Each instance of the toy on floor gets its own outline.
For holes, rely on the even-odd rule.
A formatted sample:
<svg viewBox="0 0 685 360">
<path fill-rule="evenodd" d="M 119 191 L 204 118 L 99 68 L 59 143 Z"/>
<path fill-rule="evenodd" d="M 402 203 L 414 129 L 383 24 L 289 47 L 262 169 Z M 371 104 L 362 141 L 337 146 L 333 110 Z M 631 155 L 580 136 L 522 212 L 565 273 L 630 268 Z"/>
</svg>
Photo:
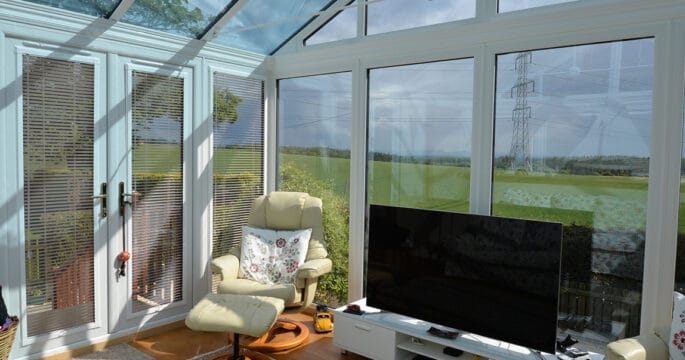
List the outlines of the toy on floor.
<svg viewBox="0 0 685 360">
<path fill-rule="evenodd" d="M 318 304 L 314 318 L 313 326 L 315 331 L 318 333 L 325 333 L 333 331 L 334 325 L 332 321 L 332 316 L 326 305 L 322 304 Z"/>
</svg>

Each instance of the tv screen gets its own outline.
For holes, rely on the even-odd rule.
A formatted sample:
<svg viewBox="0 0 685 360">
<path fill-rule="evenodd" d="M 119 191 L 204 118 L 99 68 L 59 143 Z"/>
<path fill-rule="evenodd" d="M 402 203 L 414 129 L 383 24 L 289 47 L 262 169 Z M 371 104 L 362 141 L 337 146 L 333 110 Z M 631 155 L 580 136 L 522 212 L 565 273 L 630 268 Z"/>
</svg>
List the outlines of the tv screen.
<svg viewBox="0 0 685 360">
<path fill-rule="evenodd" d="M 555 353 L 557 324 L 562 230 L 561 224 L 537 221 L 376 205 L 370 205 L 366 291 L 367 305 L 455 329 L 550 353 Z"/>
</svg>

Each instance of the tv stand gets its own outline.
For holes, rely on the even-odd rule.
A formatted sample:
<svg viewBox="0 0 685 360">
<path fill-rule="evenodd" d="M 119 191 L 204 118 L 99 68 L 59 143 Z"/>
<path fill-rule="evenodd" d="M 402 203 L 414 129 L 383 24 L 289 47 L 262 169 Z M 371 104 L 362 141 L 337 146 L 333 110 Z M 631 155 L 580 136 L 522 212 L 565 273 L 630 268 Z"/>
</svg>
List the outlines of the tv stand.
<svg viewBox="0 0 685 360">
<path fill-rule="evenodd" d="M 460 332 L 456 339 L 443 338 L 429 334 L 427 330 L 432 326 L 447 330 L 451 330 L 441 326 L 401 315 L 385 312 L 366 306 L 364 299 L 355 302 L 365 313 L 361 315 L 357 315 L 343 312 L 345 306 L 335 309 L 335 317 L 334 344 L 345 351 L 350 351 L 373 359 L 384 360 L 411 360 L 417 355 L 423 355 L 436 360 L 473 359 L 475 354 L 487 359 L 518 360 L 540 360 L 539 356 L 526 348 L 510 344 L 470 333 Z M 459 358 L 443 352 L 446 347 L 465 351 Z M 557 356 L 550 354 L 541 354 L 545 360 L 557 360 Z M 600 360 L 604 357 L 599 354 L 591 354 L 591 360 Z"/>
</svg>

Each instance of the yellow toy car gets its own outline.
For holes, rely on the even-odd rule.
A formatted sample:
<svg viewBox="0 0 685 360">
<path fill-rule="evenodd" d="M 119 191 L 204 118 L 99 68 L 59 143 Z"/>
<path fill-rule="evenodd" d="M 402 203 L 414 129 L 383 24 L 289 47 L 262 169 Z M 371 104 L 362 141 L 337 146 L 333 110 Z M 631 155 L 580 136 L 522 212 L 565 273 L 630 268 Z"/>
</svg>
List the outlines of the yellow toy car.
<svg viewBox="0 0 685 360">
<path fill-rule="evenodd" d="M 317 310 L 314 316 L 313 323 L 314 330 L 318 333 L 325 333 L 333 331 L 334 325 L 332 321 L 332 317 L 330 312 L 328 310 L 327 306 L 323 305 L 317 305 Z"/>
</svg>

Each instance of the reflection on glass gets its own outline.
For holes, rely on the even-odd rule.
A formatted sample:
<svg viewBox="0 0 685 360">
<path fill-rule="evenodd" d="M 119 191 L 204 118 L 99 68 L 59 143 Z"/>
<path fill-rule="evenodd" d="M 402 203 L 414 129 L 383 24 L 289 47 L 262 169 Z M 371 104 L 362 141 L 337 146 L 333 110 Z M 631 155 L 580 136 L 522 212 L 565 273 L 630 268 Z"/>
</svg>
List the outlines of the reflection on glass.
<svg viewBox="0 0 685 360">
<path fill-rule="evenodd" d="M 284 1 L 262 0 L 251 0 L 236 14 L 212 41 L 224 45 L 263 54 L 271 54 L 309 21 L 314 18 L 315 14 L 329 6 L 332 0 L 292 0 Z"/>
<path fill-rule="evenodd" d="M 305 45 L 311 45 L 352 38 L 356 37 L 357 33 L 357 20 L 358 8 L 353 6 L 345 9 L 336 15 L 327 23 L 305 40 Z M 355 0 L 352 4 L 357 4 Z"/>
<path fill-rule="evenodd" d="M 578 0 L 499 0 L 498 5 L 498 12 L 502 13 L 507 12 L 526 9 L 538 7 L 555 4 L 577 1 Z"/>
<path fill-rule="evenodd" d="M 196 0 L 194 1 L 182 1 L 171 3 L 167 1 L 157 0 L 148 0 L 146 1 L 134 1 L 130 8 L 126 11 L 121 21 L 132 24 L 189 37 L 196 38 L 202 35 L 209 24 L 213 22 L 215 18 L 223 8 L 223 4 L 209 2 Z"/>
<path fill-rule="evenodd" d="M 581 340 L 583 348 L 601 352 L 608 341 L 639 334 L 645 232 L 652 106 L 653 38 L 498 55 L 497 74 L 492 212 L 496 215 L 560 222 L 564 224 L 564 236 L 559 324 L 560 332 L 569 333 Z"/>
<path fill-rule="evenodd" d="M 74 0 L 24 0 L 31 2 L 50 6 L 61 9 L 73 11 L 79 13 L 96 16 L 97 17 L 103 17 L 108 16 L 112 12 L 119 1 L 115 0 L 100 0 L 96 1 Z"/>
<path fill-rule="evenodd" d="M 436 24 L 471 18 L 475 17 L 476 0 L 385 0 L 367 4 L 367 34 L 369 35 Z"/>
<path fill-rule="evenodd" d="M 369 203 L 441 210 L 454 210 L 468 212 L 471 147 L 473 84 L 473 58 L 376 69 L 369 71 L 368 179 L 367 188 Z"/>
<path fill-rule="evenodd" d="M 350 72 L 331 74 L 280 80 L 278 84 L 278 188 L 285 191 L 302 191 L 322 199 L 325 228 L 325 238 L 328 255 L 333 261 L 333 271 L 325 276 L 328 280 L 318 286 L 315 301 L 326 303 L 330 306 L 346 304 L 347 300 L 349 196 L 352 96 L 352 77 Z"/>
</svg>

